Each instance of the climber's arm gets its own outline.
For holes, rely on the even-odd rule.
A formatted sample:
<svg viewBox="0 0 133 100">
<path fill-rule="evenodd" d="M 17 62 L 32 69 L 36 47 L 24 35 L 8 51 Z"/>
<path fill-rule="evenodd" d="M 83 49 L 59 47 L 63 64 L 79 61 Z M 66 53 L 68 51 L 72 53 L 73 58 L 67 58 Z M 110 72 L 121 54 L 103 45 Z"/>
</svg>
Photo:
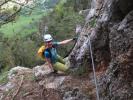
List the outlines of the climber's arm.
<svg viewBox="0 0 133 100">
<path fill-rule="evenodd" d="M 69 39 L 59 42 L 59 44 L 66 44 L 72 41 L 74 39 Z"/>
<path fill-rule="evenodd" d="M 60 42 L 57 44 L 66 44 L 74 40 L 77 40 L 77 38 L 72 38 L 74 39 L 68 39 Z"/>
<path fill-rule="evenodd" d="M 51 63 L 50 56 L 49 52 L 45 51 L 44 55 L 47 63 L 48 63 L 48 65 L 51 70 L 52 71 L 53 71 L 53 67 Z"/>
<path fill-rule="evenodd" d="M 47 62 L 49 67 L 51 70 L 52 71 L 53 71 L 53 67 L 49 58 L 46 58 L 46 62 Z"/>
</svg>

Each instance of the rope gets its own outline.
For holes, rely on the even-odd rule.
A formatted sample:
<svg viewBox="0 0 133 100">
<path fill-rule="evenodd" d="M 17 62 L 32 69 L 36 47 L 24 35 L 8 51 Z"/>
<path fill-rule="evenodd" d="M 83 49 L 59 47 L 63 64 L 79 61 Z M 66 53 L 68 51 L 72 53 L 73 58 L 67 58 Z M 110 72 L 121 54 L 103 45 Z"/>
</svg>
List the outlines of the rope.
<svg viewBox="0 0 133 100">
<path fill-rule="evenodd" d="M 97 100 L 101 100 L 99 98 L 99 93 L 97 81 L 95 69 L 95 66 L 93 56 L 92 48 L 90 38 L 89 34 L 88 36 L 89 40 L 88 43 L 89 41 L 89 47 L 91 56 L 91 60 L 93 69 L 94 80 L 95 82 L 96 92 Z M 85 28 L 86 27 L 89 22 L 89 21 L 85 23 L 80 33 L 84 33 L 82 32 L 87 33 L 88 33 L 88 32 L 89 31 L 87 27 L 87 31 L 88 30 L 87 32 Z M 98 20 L 97 18 L 96 23 Z M 89 26 L 89 28 L 90 28 L 90 27 Z M 78 35 L 78 37 L 79 37 L 79 36 Z M 75 44 L 76 44 L 76 43 L 75 42 Z M 75 45 L 74 44 L 74 46 L 75 46 Z M 74 48 L 74 47 L 73 46 L 73 48 Z M 73 49 L 72 48 L 72 50 L 73 50 Z"/>
<path fill-rule="evenodd" d="M 91 57 L 92 64 L 93 70 L 94 79 L 95 83 L 96 91 L 97 100 L 101 100 L 99 98 L 99 93 L 97 81 L 96 76 L 95 70 L 95 66 L 93 56 L 92 48 L 90 38 L 89 34 L 88 36 L 89 40 L 88 43 L 89 41 L 89 46 Z M 86 22 L 83 27 L 80 33 L 85 32 L 89 33 L 87 32 L 89 31 L 88 28 L 87 29 L 88 31 L 85 30 L 85 28 L 89 22 Z M 90 27 L 89 26 L 89 28 L 90 28 Z"/>
<path fill-rule="evenodd" d="M 91 57 L 92 64 L 93 70 L 94 79 L 95 83 L 96 90 L 97 100 L 99 100 L 99 94 L 97 81 L 96 77 L 95 68 L 93 56 L 91 45 L 90 36 L 88 34 L 89 42 L 89 46 Z"/>
<path fill-rule="evenodd" d="M 79 34 L 85 32 L 86 31 L 85 28 L 88 23 L 89 22 L 85 23 L 80 33 L 77 33 L 75 36 L 78 38 L 79 38 Z M 62 58 L 64 58 L 69 57 L 67 56 L 71 53 L 75 46 L 77 42 L 76 40 L 73 46 L 69 52 Z M 77 39 L 77 40 L 78 40 L 78 39 Z"/>
<path fill-rule="evenodd" d="M 88 40 L 89 44 L 89 47 L 91 56 L 91 60 L 93 69 L 93 74 L 95 83 L 96 91 L 97 100 L 101 100 L 99 98 L 99 93 L 97 81 L 95 69 L 95 67 L 93 55 L 91 43 L 89 34 L 88 36 L 89 40 L 88 38 L 89 42 Z M 85 28 L 89 22 L 89 21 L 85 23 L 81 32 L 81 33 L 84 32 L 88 33 L 89 32 L 88 28 L 90 28 L 89 26 L 86 31 Z M 96 23 L 98 20 L 97 18 Z M 88 30 L 88 31 L 87 32 L 87 30 Z"/>
</svg>

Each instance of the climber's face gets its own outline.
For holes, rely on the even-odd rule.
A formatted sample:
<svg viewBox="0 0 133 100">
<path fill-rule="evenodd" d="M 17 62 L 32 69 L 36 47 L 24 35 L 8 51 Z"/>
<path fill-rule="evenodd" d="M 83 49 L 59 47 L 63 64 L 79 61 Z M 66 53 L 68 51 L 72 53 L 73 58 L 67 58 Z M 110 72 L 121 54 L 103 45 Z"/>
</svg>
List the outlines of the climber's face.
<svg viewBox="0 0 133 100">
<path fill-rule="evenodd" d="M 52 41 L 47 41 L 49 42 L 46 42 L 47 47 L 50 48 L 52 47 Z"/>
</svg>

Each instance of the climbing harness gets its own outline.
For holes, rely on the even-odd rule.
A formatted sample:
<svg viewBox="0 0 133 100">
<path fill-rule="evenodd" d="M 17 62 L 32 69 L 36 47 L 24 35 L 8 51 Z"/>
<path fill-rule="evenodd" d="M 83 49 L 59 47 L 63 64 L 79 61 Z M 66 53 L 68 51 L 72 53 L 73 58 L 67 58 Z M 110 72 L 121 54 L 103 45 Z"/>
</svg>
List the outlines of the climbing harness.
<svg viewBox="0 0 133 100">
<path fill-rule="evenodd" d="M 88 34 L 89 42 L 89 46 L 91 57 L 92 64 L 93 70 L 94 79 L 95 83 L 96 89 L 97 100 L 99 100 L 99 94 L 97 81 L 96 77 L 95 68 L 93 56 L 91 45 L 90 36 Z"/>
</svg>

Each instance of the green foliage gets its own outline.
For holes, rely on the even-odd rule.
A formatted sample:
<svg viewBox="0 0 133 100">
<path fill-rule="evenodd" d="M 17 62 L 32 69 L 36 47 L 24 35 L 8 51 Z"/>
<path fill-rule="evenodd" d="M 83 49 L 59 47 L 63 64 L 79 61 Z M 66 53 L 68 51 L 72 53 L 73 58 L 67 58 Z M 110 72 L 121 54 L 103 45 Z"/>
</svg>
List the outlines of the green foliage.
<svg viewBox="0 0 133 100">
<path fill-rule="evenodd" d="M 35 58 L 35 55 L 36 53 L 32 51 L 37 51 L 35 50 L 36 48 L 33 41 L 32 40 L 28 40 L 24 41 L 18 40 L 15 44 L 17 48 L 15 48 L 14 47 L 13 52 L 15 56 L 15 60 L 17 63 L 18 64 L 23 66 L 27 66 L 30 65 L 31 66 L 34 62 L 33 58 Z M 31 60 L 26 60 L 28 59 L 33 59 Z"/>
<path fill-rule="evenodd" d="M 0 53 L 1 51 L 0 58 L 0 68 L 3 68 L 9 65 L 12 66 L 14 66 L 14 57 L 13 57 L 11 49 L 3 43 L 1 41 L 0 46 Z"/>
<path fill-rule="evenodd" d="M 16 34 L 20 34 L 24 36 L 28 34 L 32 34 L 34 32 L 38 32 L 38 23 L 42 17 L 47 15 L 47 11 L 43 8 L 43 9 L 39 7 L 44 4 L 41 2 L 45 0 L 36 0 L 34 1 L 35 3 L 38 2 L 37 4 L 34 5 L 35 4 L 31 5 L 30 8 L 32 8 L 33 5 L 36 6 L 33 9 L 29 9 L 27 6 L 22 7 L 21 11 L 15 15 L 14 21 L 8 23 L 1 26 L 0 29 L 0 33 L 5 33 L 3 34 L 7 37 L 10 37 L 16 35 Z M 6 8 L 4 12 L 6 13 L 2 13 L 0 11 L 0 14 L 2 14 L 2 16 L 6 15 L 5 16 L 13 14 L 15 12 L 21 7 L 17 5 L 14 5 L 12 8 L 8 9 L 8 7 Z M 9 20 L 8 18 L 7 20 Z"/>
<path fill-rule="evenodd" d="M 15 65 L 27 66 L 30 67 L 35 66 L 38 61 L 39 63 L 39 58 L 38 60 L 36 53 L 37 55 L 38 45 L 39 44 L 35 43 L 37 41 L 33 39 L 35 38 L 31 36 L 33 35 L 28 35 L 30 36 L 23 38 L 25 37 L 20 38 L 19 36 L 14 40 L 12 41 L 13 40 L 9 40 L 11 41 L 10 45 L 11 46 L 13 55 L 14 55 Z M 39 39 L 39 35 L 38 37 L 34 37 L 37 38 Z M 40 42 L 39 40 L 38 42 Z"/>
<path fill-rule="evenodd" d="M 0 84 L 4 84 L 8 82 L 7 75 L 8 77 L 8 72 L 3 72 L 5 73 L 0 74 Z"/>
<path fill-rule="evenodd" d="M 6 37 L 11 37 L 15 35 L 16 34 L 20 34 L 26 36 L 24 35 L 30 34 L 34 32 L 37 32 L 38 31 L 37 26 L 37 20 L 39 20 L 43 15 L 44 14 L 38 15 L 24 16 L 20 16 L 15 22 L 11 22 L 2 26 L 0 29 L 0 31 L 2 34 L 3 32 Z"/>
<path fill-rule="evenodd" d="M 27 67 L 31 67 L 44 62 L 39 59 L 36 55 L 38 49 L 42 43 L 41 35 L 36 33 L 38 33 L 38 24 L 39 20 L 44 26 L 47 25 L 49 29 L 48 33 L 50 33 L 54 36 L 55 40 L 56 40 L 60 41 L 65 39 L 72 38 L 75 36 L 75 28 L 76 24 L 82 24 L 83 20 L 83 18 L 82 17 L 78 15 L 77 9 L 79 9 L 78 6 L 75 6 L 75 0 L 72 0 L 70 3 L 69 0 L 47 0 L 45 1 L 47 2 L 49 7 L 54 7 L 55 5 L 55 9 L 52 10 L 54 11 L 48 14 L 46 13 L 48 12 L 41 12 L 43 11 L 39 8 L 42 8 L 42 6 L 39 7 L 39 4 L 43 5 L 41 1 L 40 3 L 41 0 L 39 0 L 38 3 L 38 8 L 34 9 L 33 12 L 32 11 L 30 15 L 27 15 L 29 11 L 26 8 L 20 11 L 20 17 L 19 14 L 15 21 L 4 25 L 0 28 L 0 70 L 4 68 L 6 68 L 10 69 L 10 68 L 18 65 Z M 61 56 L 65 56 L 70 50 L 73 47 L 74 43 L 74 42 L 67 45 L 63 46 L 58 49 L 59 54 L 61 54 Z M 40 30 L 39 31 L 44 30 L 44 27 L 42 26 L 39 27 Z M 59 1 L 60 1 L 56 7 L 55 4 Z M 14 7 L 14 11 L 18 8 Z"/>
<path fill-rule="evenodd" d="M 85 72 L 85 70 L 84 66 L 80 66 L 75 72 L 76 77 L 78 74 L 78 76 L 82 76 Z"/>
<path fill-rule="evenodd" d="M 91 27 L 95 27 L 96 23 L 96 18 L 94 18 L 89 22 L 91 23 L 89 23 Z"/>
<path fill-rule="evenodd" d="M 7 79 L 8 75 L 8 70 L 7 72 L 8 68 L 7 67 L 5 68 L 1 71 L 2 73 L 0 75 L 0 84 L 4 84 L 8 82 L 8 77 Z"/>
<path fill-rule="evenodd" d="M 41 63 L 43 62 L 38 58 L 36 54 L 41 42 L 40 35 L 35 33 L 38 33 L 38 22 L 40 21 L 39 19 L 47 14 L 47 13 L 48 12 L 41 9 L 40 10 L 40 6 L 35 6 L 37 7 L 32 10 L 28 10 L 25 6 L 17 16 L 14 21 L 15 22 L 10 22 L 1 26 L 0 29 L 0 66 L 0 71 L 4 68 L 9 68 L 9 69 L 13 67 L 18 65 L 23 66 L 31 67 Z M 11 14 L 15 12 L 18 8 L 16 5 L 9 9 L 5 9 L 4 13 L 7 14 Z M 38 1 L 39 3 L 39 0 Z"/>
<path fill-rule="evenodd" d="M 73 74 L 72 72 L 73 75 L 78 76 L 82 76 L 89 72 L 88 65 L 88 61 L 85 59 L 83 62 L 83 64 L 77 68 L 74 72 Z"/>
<path fill-rule="evenodd" d="M 55 6 L 58 2 L 60 0 L 45 0 L 43 7 L 44 5 L 47 9 L 55 7 Z M 63 1 L 64 0 L 62 0 L 62 1 Z"/>
<path fill-rule="evenodd" d="M 48 33 L 51 33 L 55 39 L 55 40 L 60 41 L 65 40 L 63 39 L 73 38 L 75 35 L 75 26 L 78 24 L 82 24 L 83 20 L 82 16 L 79 15 L 77 11 L 76 13 L 71 5 L 70 6 L 66 6 L 65 7 L 66 3 L 70 3 L 66 1 L 68 0 L 61 0 L 52 12 L 47 16 L 46 16 L 42 19 L 42 23 L 48 26 L 49 30 Z M 63 47 L 58 48 L 59 54 L 64 57 L 70 50 L 73 47 L 74 43 L 72 43 L 65 46 L 61 46 Z M 43 29 L 45 28 L 43 27 L 42 27 Z"/>
<path fill-rule="evenodd" d="M 63 16 L 64 11 L 64 7 L 63 7 L 65 2 L 67 1 L 65 0 L 61 0 L 58 4 L 57 6 L 56 4 L 55 11 L 58 16 Z"/>
<path fill-rule="evenodd" d="M 4 68 L 9 68 L 9 69 L 13 67 L 18 65 L 22 66 L 31 67 L 35 66 L 37 64 L 41 63 L 40 59 L 38 58 L 36 54 L 42 40 L 40 39 L 40 35 L 36 33 L 28 35 L 25 37 L 21 37 L 20 35 L 16 35 L 16 37 L 10 38 L 12 37 L 8 38 L 0 38 L 2 39 L 0 43 L 0 71 Z"/>
<path fill-rule="evenodd" d="M 67 2 L 63 5 L 66 7 L 71 7 L 69 6 L 73 7 L 74 11 L 78 11 L 83 10 L 89 8 L 91 0 L 67 0 Z"/>
</svg>

